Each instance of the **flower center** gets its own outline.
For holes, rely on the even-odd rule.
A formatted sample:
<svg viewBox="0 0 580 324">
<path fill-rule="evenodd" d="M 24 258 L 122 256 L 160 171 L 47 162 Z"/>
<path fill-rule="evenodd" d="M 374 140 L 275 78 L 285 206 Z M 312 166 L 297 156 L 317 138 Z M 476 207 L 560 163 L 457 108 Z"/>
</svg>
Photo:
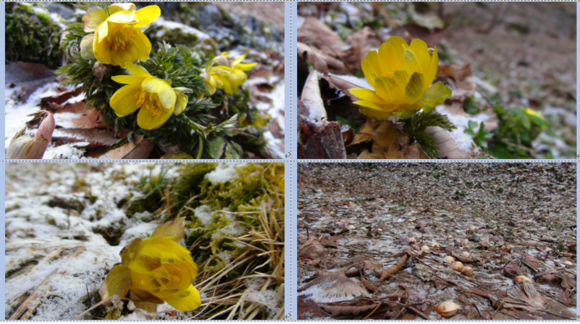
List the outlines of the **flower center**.
<svg viewBox="0 0 580 324">
<path fill-rule="evenodd" d="M 129 39 L 129 35 L 131 32 L 130 28 L 123 28 L 123 26 L 119 24 L 113 23 L 109 23 L 109 27 L 110 29 L 106 41 L 108 42 L 108 46 L 111 51 L 117 51 L 115 52 L 123 51 L 127 50 L 131 43 Z"/>
<path fill-rule="evenodd" d="M 137 92 L 135 95 L 137 102 L 137 106 L 141 108 L 146 110 L 151 116 L 158 117 L 162 115 L 166 108 L 162 104 L 157 93 L 151 93 L 142 88 L 141 87 L 141 91 Z"/>
</svg>

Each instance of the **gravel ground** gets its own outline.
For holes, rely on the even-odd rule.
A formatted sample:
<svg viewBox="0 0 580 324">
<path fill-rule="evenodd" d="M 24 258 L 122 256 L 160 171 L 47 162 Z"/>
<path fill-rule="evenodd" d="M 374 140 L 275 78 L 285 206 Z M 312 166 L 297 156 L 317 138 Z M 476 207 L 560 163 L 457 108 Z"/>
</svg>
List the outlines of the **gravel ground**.
<svg viewBox="0 0 580 324">
<path fill-rule="evenodd" d="M 442 319 L 433 309 L 442 302 L 449 300 L 459 305 L 461 310 L 451 319 L 542 319 L 575 317 L 576 294 L 576 165 L 571 163 L 549 164 L 530 163 L 498 164 L 473 163 L 415 164 L 401 163 L 379 164 L 298 164 L 298 180 L 299 316 L 306 318 L 360 319 L 366 316 L 373 319 Z M 473 269 L 473 276 L 466 276 L 452 270 L 443 260 L 445 256 L 452 256 Z M 515 285 L 512 279 L 518 275 L 524 275 L 535 280 L 524 288 L 539 292 L 527 300 L 523 296 L 524 284 Z M 380 282 L 381 273 L 405 257 L 408 252 L 411 256 L 396 273 Z M 537 308 L 530 307 L 535 300 L 544 306 Z M 396 296 L 385 302 L 384 296 Z M 426 254 L 424 246 L 431 250 Z"/>
</svg>

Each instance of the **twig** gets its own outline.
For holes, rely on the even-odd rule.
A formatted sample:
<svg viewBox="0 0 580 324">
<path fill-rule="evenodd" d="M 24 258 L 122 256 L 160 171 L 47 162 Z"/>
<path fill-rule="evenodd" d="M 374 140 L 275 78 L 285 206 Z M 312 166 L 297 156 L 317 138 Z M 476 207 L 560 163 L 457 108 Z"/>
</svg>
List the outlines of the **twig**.
<svg viewBox="0 0 580 324">
<path fill-rule="evenodd" d="M 79 320 L 91 311 L 100 306 L 109 302 L 113 297 L 114 296 L 112 296 L 105 299 L 94 305 L 73 319 L 74 320 Z"/>
<path fill-rule="evenodd" d="M 45 278 L 43 282 L 42 281 L 27 299 L 26 299 L 10 317 L 9 320 L 18 320 L 26 310 L 31 301 L 36 298 L 36 297 L 40 291 L 41 288 L 46 285 L 51 276 L 53 276 L 58 270 L 59 269 L 55 269 Z"/>
<path fill-rule="evenodd" d="M 381 277 L 379 281 L 380 282 L 382 282 L 398 272 L 406 263 L 408 259 L 412 256 L 412 253 L 410 249 L 404 249 L 404 254 L 398 262 L 394 265 L 386 269 L 381 272 Z"/>
<path fill-rule="evenodd" d="M 424 319 L 428 319 L 428 317 L 423 313 L 415 308 L 411 306 L 407 306 L 405 307 L 411 310 Z"/>
<path fill-rule="evenodd" d="M 372 317 L 372 314 L 376 312 L 376 310 L 383 304 L 379 302 L 375 308 L 374 307 L 373 311 L 363 318 L 363 320 L 367 320 L 371 315 Z"/>
</svg>

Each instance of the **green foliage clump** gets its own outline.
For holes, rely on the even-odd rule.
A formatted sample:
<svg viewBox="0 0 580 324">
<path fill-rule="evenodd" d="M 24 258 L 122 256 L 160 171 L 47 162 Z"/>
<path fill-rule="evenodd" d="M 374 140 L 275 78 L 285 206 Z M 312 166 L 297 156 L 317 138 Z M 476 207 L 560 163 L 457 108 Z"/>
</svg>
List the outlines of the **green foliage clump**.
<svg viewBox="0 0 580 324">
<path fill-rule="evenodd" d="M 476 132 L 477 122 L 469 120 L 468 124 L 468 128 L 464 130 L 464 133 L 470 135 L 473 139 L 474 143 L 479 147 L 486 153 L 488 145 L 487 140 L 492 138 L 494 135 L 488 132 L 484 129 L 484 121 L 479 125 L 479 129 Z"/>
<path fill-rule="evenodd" d="M 204 84 L 202 67 L 209 62 L 204 54 L 186 46 L 172 46 L 165 41 L 157 44 L 157 49 L 148 60 L 140 63 L 152 76 L 171 81 L 172 87 L 185 87 L 193 92 L 188 94 L 189 102 L 181 114 L 172 116 L 161 127 L 151 130 L 141 129 L 136 123 L 138 111 L 123 117 L 118 117 L 109 104 L 110 99 L 123 85 L 113 81 L 110 77 L 127 74 L 126 70 L 118 66 L 105 65 L 93 59 L 83 59 L 80 54 L 80 43 L 85 34 L 82 23 L 72 23 L 67 28 L 67 33 L 61 47 L 71 55 L 71 61 L 56 72 L 65 75 L 65 85 L 81 86 L 87 101 L 87 106 L 95 107 L 101 114 L 107 126 L 114 129 L 117 135 L 123 128 L 128 130 L 127 135 L 108 149 L 119 146 L 131 140 L 133 135 L 144 135 L 146 139 L 165 147 L 179 146 L 182 156 L 200 159 L 239 158 L 248 153 L 261 157 L 270 157 L 266 149 L 266 141 L 263 134 L 269 118 L 248 104 L 250 96 L 249 91 L 238 92 L 233 95 L 227 95 L 219 89 L 211 98 Z"/>
<path fill-rule="evenodd" d="M 20 61 L 38 63 L 45 65 L 52 69 L 56 69 L 62 62 L 62 51 L 59 47 L 60 33 L 60 29 L 59 25 L 50 19 L 48 12 L 35 12 L 33 6 L 41 6 L 37 4 L 13 3 L 15 4 L 6 4 L 5 20 L 6 52 L 6 61 Z"/>
<path fill-rule="evenodd" d="M 441 114 L 433 110 L 430 112 L 423 112 L 423 111 L 414 113 L 410 118 L 399 120 L 403 122 L 403 132 L 410 136 L 410 144 L 417 143 L 420 145 L 422 150 L 431 158 L 439 158 L 438 148 L 433 137 L 425 131 L 427 127 L 435 126 L 440 127 L 448 131 L 458 128 L 451 123 L 447 116 Z"/>
<path fill-rule="evenodd" d="M 550 126 L 544 119 L 532 114 L 526 113 L 526 109 L 520 108 L 512 108 L 506 109 L 503 107 L 495 107 L 494 110 L 499 120 L 498 130 L 494 137 L 492 142 L 489 147 L 490 154 L 497 158 L 503 159 L 526 158 L 532 157 L 533 150 L 532 141 L 537 138 L 544 129 Z"/>
</svg>

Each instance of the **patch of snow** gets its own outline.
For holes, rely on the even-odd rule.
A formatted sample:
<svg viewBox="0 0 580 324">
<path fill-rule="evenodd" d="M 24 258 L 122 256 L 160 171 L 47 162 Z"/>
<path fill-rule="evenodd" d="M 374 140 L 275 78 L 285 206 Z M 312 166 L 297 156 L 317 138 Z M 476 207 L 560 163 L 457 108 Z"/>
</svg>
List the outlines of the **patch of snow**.
<svg viewBox="0 0 580 324">
<path fill-rule="evenodd" d="M 174 30 L 179 29 L 183 33 L 197 36 L 198 39 L 201 40 L 209 39 L 210 37 L 206 34 L 199 30 L 190 26 L 176 22 L 166 20 L 162 17 L 160 17 L 151 23 L 151 25 L 163 27 L 169 30 Z M 166 32 L 165 30 L 161 29 L 157 33 L 156 37 L 162 37 Z"/>
<path fill-rule="evenodd" d="M 225 183 L 231 180 L 236 175 L 237 171 L 236 168 L 244 165 L 247 163 L 219 163 L 217 167 L 212 172 L 207 173 L 205 177 L 213 184 Z"/>
<path fill-rule="evenodd" d="M 213 222 L 213 211 L 211 207 L 206 205 L 202 205 L 198 207 L 194 210 L 195 217 L 196 216 L 201 221 L 202 225 L 206 226 Z"/>
</svg>

